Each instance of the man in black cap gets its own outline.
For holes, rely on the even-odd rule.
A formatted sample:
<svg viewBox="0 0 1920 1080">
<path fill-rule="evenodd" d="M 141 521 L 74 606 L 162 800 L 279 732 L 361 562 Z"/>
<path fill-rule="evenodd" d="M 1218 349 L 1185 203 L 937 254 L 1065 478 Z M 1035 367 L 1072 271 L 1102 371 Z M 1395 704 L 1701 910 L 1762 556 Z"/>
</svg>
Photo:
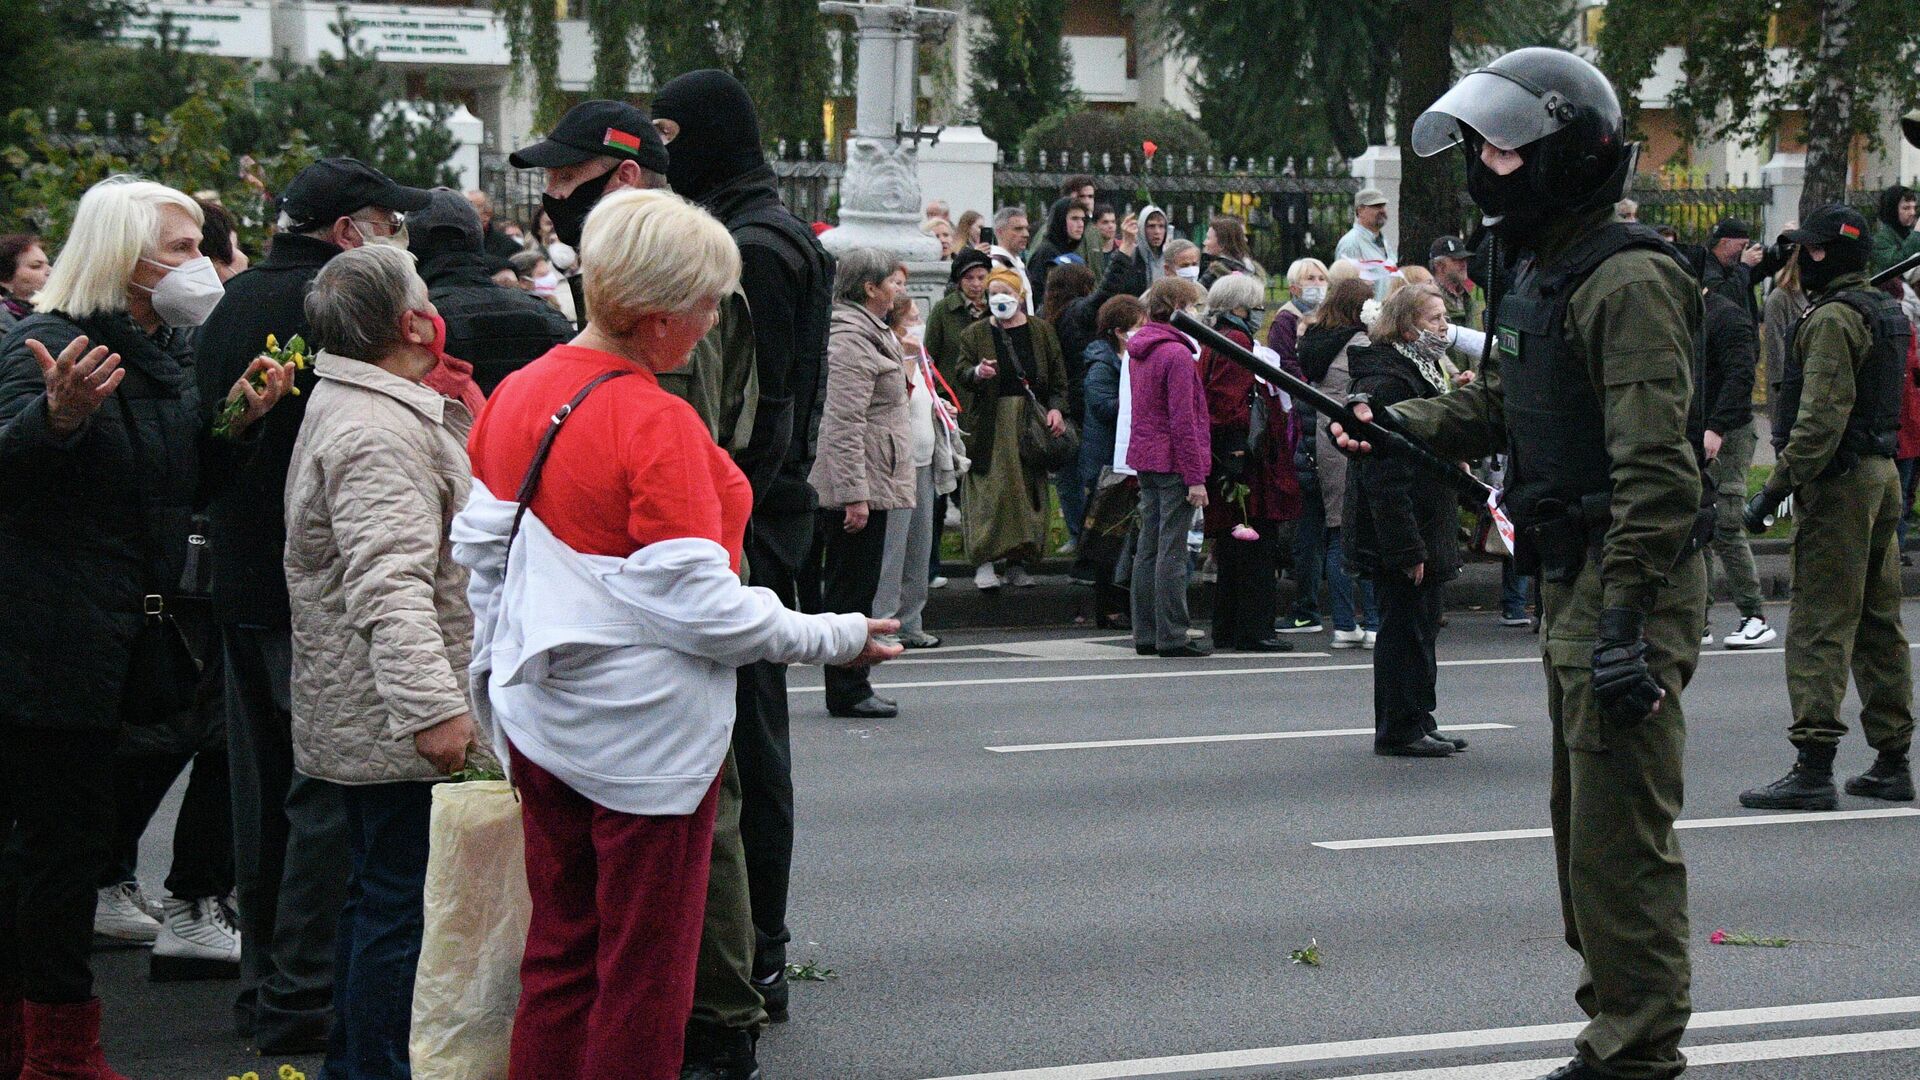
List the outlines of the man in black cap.
<svg viewBox="0 0 1920 1080">
<path fill-rule="evenodd" d="M 509 155 L 509 163 L 518 169 L 543 168 L 546 182 L 541 203 L 560 241 L 577 250 L 586 216 L 605 194 L 625 188 L 659 188 L 667 185 L 668 149 L 645 112 L 622 101 L 591 100 L 571 108 L 544 139 Z M 576 271 L 568 280 L 580 326 L 588 320 L 582 280 Z"/>
<path fill-rule="evenodd" d="M 675 192 L 700 204 L 728 226 L 741 250 L 743 290 L 749 306 L 758 392 L 751 435 L 737 457 L 754 490 L 754 513 L 745 551 L 751 580 L 796 607 L 795 575 L 812 541 L 815 499 L 806 478 L 815 454 L 834 266 L 806 224 L 782 206 L 774 174 L 764 159 L 755 107 L 742 84 L 724 72 L 706 69 L 677 77 L 661 87 L 653 102 L 655 122 L 670 149 L 669 180 Z M 741 670 L 733 746 L 741 792 L 739 831 L 743 842 L 753 941 L 743 958 L 773 1020 L 786 1019 L 786 913 L 794 823 L 784 666 L 762 663 Z M 764 1020 L 708 964 L 724 955 L 732 965 L 740 937 L 726 913 L 738 910 L 739 899 L 724 894 L 728 879 L 716 857 L 696 1003 L 687 1045 L 687 1076 L 718 1079 L 755 1075 L 752 1034 Z"/>
<path fill-rule="evenodd" d="M 1471 278 L 1469 269 L 1472 252 L 1460 237 L 1448 235 L 1437 238 L 1431 245 L 1428 266 L 1434 277 L 1435 285 L 1441 290 L 1446 306 L 1448 323 L 1481 331 L 1485 300 L 1478 287 Z"/>
<path fill-rule="evenodd" d="M 308 397 L 291 396 L 249 430 L 240 446 L 213 441 L 206 467 L 213 609 L 222 627 L 234 810 L 235 868 L 243 951 L 242 989 L 236 1005 L 236 1027 L 262 1054 L 305 1053 L 323 1049 L 330 1020 L 334 929 L 344 898 L 349 857 L 344 808 L 336 787 L 296 775 L 292 766 L 289 683 L 291 675 L 289 602 L 283 567 L 285 479 Z M 334 255 L 367 244 L 407 245 L 407 215 L 428 206 L 427 191 L 401 186 L 356 159 L 329 157 L 297 174 L 281 196 L 278 229 L 266 259 L 227 282 L 225 295 L 202 328 L 195 368 L 209 428 L 232 386 L 274 336 L 282 345 L 309 330 L 303 304 L 311 281 Z M 310 369 L 296 373 L 296 386 L 310 394 L 316 382 Z"/>
<path fill-rule="evenodd" d="M 410 248 L 419 261 L 418 269 L 446 326 L 446 353 L 473 366 L 473 378 L 483 392 L 490 394 L 503 378 L 575 335 L 573 325 L 552 305 L 524 290 L 499 285 L 491 277 L 495 257 L 484 249 L 482 221 L 469 198 L 442 186 L 431 191 L 432 203 L 409 220 Z"/>
<path fill-rule="evenodd" d="M 1797 245 L 1801 279 L 1813 305 L 1795 329 L 1775 408 L 1773 436 L 1778 461 L 1768 483 L 1746 506 L 1746 525 L 1756 533 L 1788 493 L 1794 493 L 1798 516 L 1792 550 L 1793 588 L 1784 660 L 1793 717 L 1790 736 L 1799 758 L 1785 778 L 1740 795 L 1747 808 L 1830 811 L 1838 804 L 1831 774 L 1839 740 L 1847 731 L 1840 716 L 1851 671 L 1861 704 L 1861 726 L 1878 756 L 1873 768 L 1845 784 L 1848 794 L 1902 802 L 1915 798 L 1908 756 L 1914 728 L 1909 650 L 1901 619 L 1901 580 L 1896 529 L 1904 505 L 1895 463 L 1910 325 L 1897 302 L 1868 283 L 1868 221 L 1848 206 L 1823 206 L 1782 240 Z"/>
<path fill-rule="evenodd" d="M 1754 290 L 1757 283 L 1771 276 L 1786 264 L 1778 249 L 1771 251 L 1753 241 L 1751 231 L 1744 222 L 1734 218 L 1726 218 L 1713 225 L 1705 245 L 1707 255 L 1703 281 L 1708 291 L 1724 296 L 1738 304 L 1751 320 L 1758 322 L 1759 310 Z"/>
</svg>

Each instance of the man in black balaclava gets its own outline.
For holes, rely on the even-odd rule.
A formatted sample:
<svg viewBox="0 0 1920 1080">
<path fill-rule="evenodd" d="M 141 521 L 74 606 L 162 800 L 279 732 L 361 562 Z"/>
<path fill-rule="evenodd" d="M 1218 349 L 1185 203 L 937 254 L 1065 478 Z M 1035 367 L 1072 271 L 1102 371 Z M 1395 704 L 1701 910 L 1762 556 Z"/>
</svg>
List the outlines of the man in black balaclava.
<svg viewBox="0 0 1920 1080">
<path fill-rule="evenodd" d="M 653 101 L 654 122 L 670 148 L 669 182 L 675 192 L 703 206 L 728 226 L 742 252 L 741 284 L 749 306 L 758 390 L 752 434 L 737 457 L 754 490 L 754 511 L 745 547 L 751 583 L 771 589 L 789 606 L 796 606 L 794 577 L 811 543 L 816 502 L 806 478 L 813 462 L 825 361 L 834 264 L 807 226 L 781 204 L 774 172 L 764 160 L 756 110 L 743 85 L 725 72 L 703 69 L 665 83 Z M 739 790 L 738 833 L 745 852 L 744 882 L 720 864 L 719 837 L 726 815 L 724 786 L 700 969 L 682 1076 L 704 1080 L 744 1080 L 755 1073 L 753 1039 L 761 1024 L 786 1020 L 786 906 L 794 837 L 785 666 L 760 662 L 740 670 L 733 747 Z M 751 931 L 738 916 L 751 903 Z M 738 986 L 749 975 L 753 985 L 743 997 Z"/>
</svg>

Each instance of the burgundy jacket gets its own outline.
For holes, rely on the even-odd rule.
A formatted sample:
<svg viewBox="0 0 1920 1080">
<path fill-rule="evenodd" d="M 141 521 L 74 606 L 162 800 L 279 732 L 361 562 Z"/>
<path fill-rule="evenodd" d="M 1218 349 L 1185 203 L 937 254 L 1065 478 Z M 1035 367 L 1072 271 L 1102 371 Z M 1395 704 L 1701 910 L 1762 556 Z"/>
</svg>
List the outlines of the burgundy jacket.
<svg viewBox="0 0 1920 1080">
<path fill-rule="evenodd" d="M 1131 400 L 1131 432 L 1126 464 L 1137 472 L 1178 473 L 1188 487 L 1205 484 L 1211 463 L 1209 411 L 1195 352 L 1190 340 L 1164 323 L 1148 322 L 1136 334 L 1128 346 Z"/>
</svg>

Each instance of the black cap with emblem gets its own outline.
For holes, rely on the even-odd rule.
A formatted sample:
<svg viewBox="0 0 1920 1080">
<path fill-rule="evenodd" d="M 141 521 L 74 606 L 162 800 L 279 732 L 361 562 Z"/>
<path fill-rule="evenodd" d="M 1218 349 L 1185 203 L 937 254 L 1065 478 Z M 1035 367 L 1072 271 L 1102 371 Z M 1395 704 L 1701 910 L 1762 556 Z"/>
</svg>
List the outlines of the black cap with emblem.
<svg viewBox="0 0 1920 1080">
<path fill-rule="evenodd" d="M 601 156 L 634 160 L 643 167 L 665 176 L 669 166 L 669 151 L 646 112 L 627 103 L 610 100 L 591 100 L 571 108 L 543 140 L 511 153 L 509 162 L 519 169 L 563 167 Z"/>
</svg>

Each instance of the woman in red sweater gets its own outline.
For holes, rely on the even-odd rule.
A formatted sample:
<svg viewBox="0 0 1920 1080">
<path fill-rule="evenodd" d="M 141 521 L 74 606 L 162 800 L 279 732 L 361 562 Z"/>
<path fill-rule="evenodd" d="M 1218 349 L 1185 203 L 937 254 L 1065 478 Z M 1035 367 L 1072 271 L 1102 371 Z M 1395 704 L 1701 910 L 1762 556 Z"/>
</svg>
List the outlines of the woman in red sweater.
<svg viewBox="0 0 1920 1080">
<path fill-rule="evenodd" d="M 456 557 L 472 571 L 475 712 L 508 769 L 522 803 L 528 884 L 533 903 L 509 1065 L 511 1080 L 578 1080 L 609 1076 L 656 1080 L 679 1078 L 707 885 L 719 776 L 733 725 L 735 668 L 754 661 L 871 664 L 900 651 L 872 640 L 898 623 L 787 611 L 768 590 L 745 587 L 737 577 L 751 497 L 748 483 L 687 403 L 660 388 L 656 375 L 683 366 L 739 279 L 740 258 L 728 231 L 702 209 L 663 190 L 624 190 L 602 200 L 587 219 L 580 247 L 590 321 L 583 333 L 501 382 L 469 438 L 475 490 L 455 525 Z"/>
</svg>

